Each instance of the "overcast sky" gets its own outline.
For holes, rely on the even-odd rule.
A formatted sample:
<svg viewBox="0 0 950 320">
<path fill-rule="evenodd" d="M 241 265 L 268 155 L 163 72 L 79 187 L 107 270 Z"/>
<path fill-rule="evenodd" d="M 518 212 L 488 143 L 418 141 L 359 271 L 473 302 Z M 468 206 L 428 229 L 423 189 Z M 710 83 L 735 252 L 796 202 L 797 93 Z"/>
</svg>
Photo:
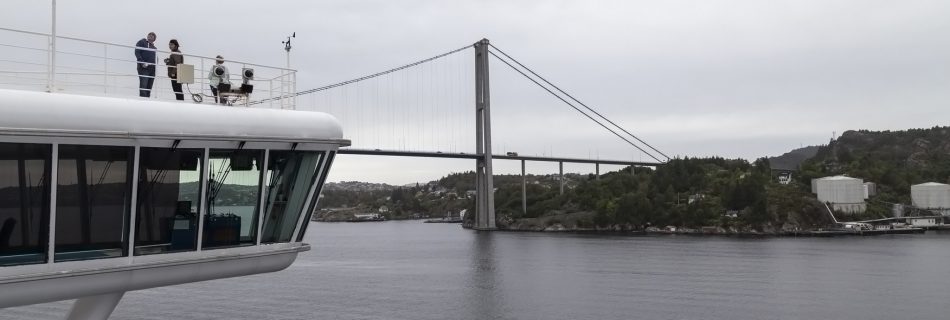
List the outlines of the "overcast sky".
<svg viewBox="0 0 950 320">
<path fill-rule="evenodd" d="M 210 56 L 221 53 L 232 59 L 277 66 L 285 64 L 282 39 L 295 31 L 292 67 L 299 70 L 298 90 L 346 80 L 436 55 L 485 38 L 669 155 L 753 158 L 780 154 L 803 145 L 822 144 L 847 129 L 900 129 L 948 124 L 950 105 L 950 1 L 797 1 L 378 1 L 95 1 L 59 0 L 58 31 L 63 35 L 131 45 L 150 31 L 156 32 L 162 45 L 177 37 L 186 53 Z M 497 61 L 492 61 L 492 108 L 495 152 L 515 151 L 524 154 L 650 160 L 520 78 Z M 430 109 L 420 108 L 436 127 L 414 131 L 401 125 L 397 107 L 383 103 L 382 112 L 370 110 L 374 104 L 360 100 L 363 109 L 324 109 L 342 119 L 346 135 L 358 146 L 405 146 L 409 140 L 449 151 L 464 151 L 472 145 L 471 118 L 474 103 L 466 101 L 471 94 L 471 52 L 465 52 L 427 69 L 417 69 L 400 78 L 384 78 L 339 96 L 365 94 L 411 79 L 450 79 L 442 99 L 460 102 L 450 107 L 432 107 L 443 101 L 425 97 Z M 448 173 L 473 169 L 473 161 L 339 156 L 330 180 L 360 180 L 399 184 L 434 179 Z M 49 32 L 49 1 L 7 0 L 0 16 L 0 27 Z M 529 173 L 556 173 L 557 165 L 529 164 Z M 518 163 L 497 162 L 499 173 L 520 171 Z M 590 172 L 592 166 L 565 166 L 569 172 Z M 391 101 L 373 94 L 366 100 Z M 316 96 L 301 103 L 320 103 Z"/>
</svg>

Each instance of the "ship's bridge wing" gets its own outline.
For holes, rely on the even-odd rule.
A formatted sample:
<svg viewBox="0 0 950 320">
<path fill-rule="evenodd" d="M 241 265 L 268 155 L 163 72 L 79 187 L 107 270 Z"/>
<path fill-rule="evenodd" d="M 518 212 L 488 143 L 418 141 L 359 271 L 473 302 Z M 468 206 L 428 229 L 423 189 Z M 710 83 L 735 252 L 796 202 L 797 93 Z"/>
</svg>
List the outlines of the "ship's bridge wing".
<svg viewBox="0 0 950 320">
<path fill-rule="evenodd" d="M 89 301 L 111 296 L 108 311 L 126 291 L 282 270 L 291 264 L 299 252 L 310 249 L 303 239 L 338 148 L 349 145 L 336 118 L 323 113 L 260 108 L 229 107 L 23 91 L 0 90 L 0 308 L 69 299 Z"/>
</svg>

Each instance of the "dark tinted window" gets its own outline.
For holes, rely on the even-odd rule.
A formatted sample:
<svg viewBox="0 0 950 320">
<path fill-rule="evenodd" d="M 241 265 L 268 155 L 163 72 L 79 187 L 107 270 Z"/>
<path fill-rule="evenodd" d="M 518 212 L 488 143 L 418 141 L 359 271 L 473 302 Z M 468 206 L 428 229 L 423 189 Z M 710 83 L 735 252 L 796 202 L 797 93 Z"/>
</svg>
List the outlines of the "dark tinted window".
<svg viewBox="0 0 950 320">
<path fill-rule="evenodd" d="M 325 183 L 329 171 L 336 153 L 330 153 L 326 161 L 327 163 L 319 174 L 319 181 L 317 185 L 317 190 L 314 197 L 309 206 L 309 208 L 306 212 L 307 215 L 304 221 L 299 234 L 295 242 L 302 242 L 310 221 L 318 203 L 320 193 L 322 192 L 322 188 Z"/>
<path fill-rule="evenodd" d="M 55 234 L 55 261 L 82 260 L 125 256 L 127 251 L 127 235 L 131 196 L 131 166 L 134 148 L 127 147 L 59 145 Z"/>
<path fill-rule="evenodd" d="M 198 211 L 201 187 L 203 149 L 141 148 L 140 155 L 137 207 L 135 255 L 151 254 L 175 251 L 195 250 L 197 245 Z"/>
<path fill-rule="evenodd" d="M 50 190 L 50 177 L 52 149 L 51 145 L 0 143 L 0 266 L 46 262 L 48 241 Z"/>
<path fill-rule="evenodd" d="M 265 207 L 264 226 L 262 237 L 262 243 L 290 242 L 300 216 L 307 204 L 307 198 L 317 176 L 316 171 L 323 157 L 324 152 L 304 151 L 271 151 L 269 160 L 267 176 L 268 180 Z"/>
<path fill-rule="evenodd" d="M 211 150 L 209 158 L 209 174 L 208 191 L 206 195 L 208 208 L 204 223 L 202 248 L 226 247 L 244 245 L 252 245 L 256 243 L 257 237 L 260 197 L 259 198 L 262 178 L 263 150 Z"/>
</svg>

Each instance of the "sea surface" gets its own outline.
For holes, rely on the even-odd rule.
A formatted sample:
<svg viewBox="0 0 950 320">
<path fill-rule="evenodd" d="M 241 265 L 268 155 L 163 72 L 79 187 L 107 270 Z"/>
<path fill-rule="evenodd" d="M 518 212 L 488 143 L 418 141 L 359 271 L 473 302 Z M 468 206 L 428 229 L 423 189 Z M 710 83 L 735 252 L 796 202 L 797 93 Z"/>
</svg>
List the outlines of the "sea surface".
<svg viewBox="0 0 950 320">
<path fill-rule="evenodd" d="M 312 223 L 306 238 L 314 250 L 301 254 L 294 266 L 277 273 L 128 292 L 113 314 L 114 319 L 578 319 L 950 319 L 950 233 L 827 238 L 746 238 L 683 236 L 642 236 L 463 231 L 457 224 L 424 224 L 419 221 L 392 221 L 376 223 Z M 71 305 L 67 301 L 0 310 L 0 319 L 61 319 Z"/>
</svg>

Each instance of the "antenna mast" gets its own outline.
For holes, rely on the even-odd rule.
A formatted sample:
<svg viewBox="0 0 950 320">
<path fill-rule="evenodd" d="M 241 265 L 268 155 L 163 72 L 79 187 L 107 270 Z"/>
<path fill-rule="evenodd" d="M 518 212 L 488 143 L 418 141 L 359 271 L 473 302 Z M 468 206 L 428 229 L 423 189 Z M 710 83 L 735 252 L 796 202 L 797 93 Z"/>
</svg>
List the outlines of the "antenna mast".
<svg viewBox="0 0 950 320">
<path fill-rule="evenodd" d="M 291 38 L 295 38 L 295 32 L 293 32 L 291 36 L 288 36 L 286 41 L 282 41 L 282 44 L 284 44 L 284 50 L 286 51 L 287 63 L 287 69 L 290 69 L 290 52 L 292 48 L 291 42 Z"/>
</svg>

